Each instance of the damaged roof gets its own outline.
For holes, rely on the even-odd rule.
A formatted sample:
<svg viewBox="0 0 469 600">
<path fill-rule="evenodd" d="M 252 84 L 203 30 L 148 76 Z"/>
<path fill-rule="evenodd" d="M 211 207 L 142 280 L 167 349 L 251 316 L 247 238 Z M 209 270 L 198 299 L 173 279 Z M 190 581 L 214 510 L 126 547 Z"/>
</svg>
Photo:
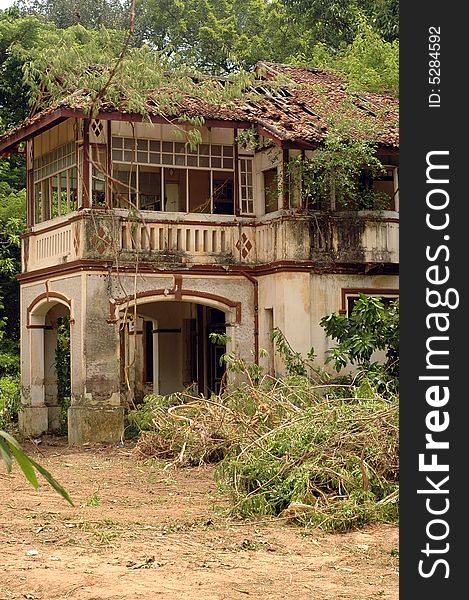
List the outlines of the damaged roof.
<svg viewBox="0 0 469 600">
<path fill-rule="evenodd" d="M 357 92 L 350 90 L 346 79 L 339 74 L 319 69 L 299 67 L 282 64 L 260 62 L 255 66 L 261 80 L 256 84 L 255 95 L 246 94 L 246 98 L 215 105 L 199 98 L 185 96 L 179 103 L 179 114 L 164 116 L 175 120 L 181 115 L 202 117 L 207 121 L 223 121 L 233 123 L 233 127 L 257 126 L 259 132 L 283 144 L 302 147 L 315 147 L 323 142 L 329 123 L 347 113 L 355 129 L 351 134 L 358 138 L 365 136 L 364 131 L 375 130 L 374 139 L 381 146 L 396 150 L 399 145 L 398 98 L 390 93 Z M 80 90 L 58 103 L 29 117 L 20 125 L 0 137 L 0 153 L 11 151 L 22 141 L 67 118 L 83 116 L 86 109 L 90 106 L 91 98 L 84 90 Z M 110 113 L 120 113 L 122 120 L 131 115 L 123 101 L 120 106 L 102 104 L 98 118 L 112 118 Z M 157 98 L 157 89 L 149 93 L 147 109 L 150 116 L 161 117 L 152 98 Z M 266 86 L 261 85 L 266 80 Z"/>
</svg>

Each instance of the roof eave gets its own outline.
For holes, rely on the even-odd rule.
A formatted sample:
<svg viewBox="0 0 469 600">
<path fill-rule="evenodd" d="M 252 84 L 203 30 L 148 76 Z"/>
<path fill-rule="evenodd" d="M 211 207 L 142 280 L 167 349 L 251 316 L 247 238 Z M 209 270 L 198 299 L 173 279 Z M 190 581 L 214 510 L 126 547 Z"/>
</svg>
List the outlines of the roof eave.
<svg viewBox="0 0 469 600">
<path fill-rule="evenodd" d="M 76 112 L 64 107 L 59 107 L 52 112 L 34 120 L 31 124 L 18 128 L 0 142 L 0 155 L 17 152 L 18 145 L 34 136 L 39 134 L 65 120 L 71 116 L 75 116 Z"/>
<path fill-rule="evenodd" d="M 0 156 L 17 152 L 19 144 L 47 130 L 68 118 L 86 118 L 87 116 L 82 109 L 71 108 L 62 106 L 42 116 L 38 115 L 30 124 L 22 126 L 13 131 L 0 142 Z M 255 127 L 260 134 L 271 139 L 283 148 L 314 149 L 319 144 L 294 136 L 290 137 L 286 135 L 276 127 L 262 119 L 256 118 L 248 120 L 214 119 L 207 118 L 204 124 L 208 127 L 227 127 L 241 129 Z M 103 120 L 111 120 L 136 122 L 144 120 L 142 115 L 115 110 L 101 111 L 96 117 Z M 177 121 L 179 117 L 166 117 L 154 115 L 150 119 L 155 123 L 169 123 L 173 121 Z M 399 151 L 394 147 L 380 142 L 381 152 L 385 148 L 389 151 L 394 152 Z"/>
</svg>

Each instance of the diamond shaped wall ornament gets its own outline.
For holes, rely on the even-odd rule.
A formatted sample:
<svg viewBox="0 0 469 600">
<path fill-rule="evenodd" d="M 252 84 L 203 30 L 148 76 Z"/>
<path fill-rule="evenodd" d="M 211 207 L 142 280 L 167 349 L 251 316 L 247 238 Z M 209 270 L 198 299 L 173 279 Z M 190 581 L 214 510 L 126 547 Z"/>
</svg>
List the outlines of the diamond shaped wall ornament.
<svg viewBox="0 0 469 600">
<path fill-rule="evenodd" d="M 111 240 L 105 229 L 101 225 L 93 235 L 91 239 L 91 244 L 94 249 L 101 255 L 105 253 L 106 249 L 110 247 L 111 243 Z"/>
<path fill-rule="evenodd" d="M 91 124 L 91 128 L 96 138 L 99 138 L 103 130 L 103 126 L 102 122 L 98 119 L 94 119 Z"/>
<path fill-rule="evenodd" d="M 237 250 L 240 251 L 243 258 L 246 258 L 249 253 L 253 247 L 251 242 L 244 232 L 241 238 L 241 239 L 237 241 L 236 246 Z"/>
<path fill-rule="evenodd" d="M 73 229 L 73 242 L 76 256 L 78 254 L 80 246 L 80 236 L 79 227 L 77 223 L 75 223 Z"/>
</svg>

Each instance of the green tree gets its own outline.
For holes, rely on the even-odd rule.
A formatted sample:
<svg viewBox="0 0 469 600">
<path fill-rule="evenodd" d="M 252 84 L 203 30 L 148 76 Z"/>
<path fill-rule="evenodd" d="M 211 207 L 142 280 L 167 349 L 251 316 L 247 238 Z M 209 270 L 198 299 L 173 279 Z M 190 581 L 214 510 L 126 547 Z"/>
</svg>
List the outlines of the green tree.
<svg viewBox="0 0 469 600">
<path fill-rule="evenodd" d="M 385 307 L 381 299 L 377 297 L 360 294 L 350 315 L 334 314 L 323 317 L 320 322 L 327 335 L 339 343 L 330 352 L 327 362 L 333 361 L 337 372 L 348 364 L 358 364 L 362 371 L 369 371 L 371 367 L 370 361 L 374 351 L 385 351 L 387 360 L 384 366 L 384 372 L 397 383 L 399 369 L 399 300 L 391 302 L 389 306 Z"/>
<path fill-rule="evenodd" d="M 399 44 L 397 40 L 389 42 L 382 38 L 370 25 L 367 21 L 362 19 L 355 39 L 335 61 L 334 65 L 336 69 L 346 74 L 354 87 L 359 90 L 366 90 L 380 92 L 386 91 L 397 92 L 399 85 Z"/>
<path fill-rule="evenodd" d="M 59 28 L 66 28 L 75 25 L 80 24 L 86 28 L 95 29 L 112 24 L 116 28 L 126 28 L 128 24 L 128 16 L 130 1 L 121 2 L 120 0 L 18 0 L 15 4 L 22 15 L 35 15 L 53 23 Z"/>
<path fill-rule="evenodd" d="M 386 41 L 391 42 L 397 40 L 399 36 L 399 0 L 373 0 L 369 3 L 372 10 L 369 14 L 370 20 L 376 30 Z"/>
<path fill-rule="evenodd" d="M 20 271 L 20 237 L 25 225 L 25 190 L 18 191 L 9 186 L 8 179 L 8 164 L 0 162 L 0 375 L 7 373 L 14 374 L 18 371 L 19 365 L 19 287 L 15 277 Z"/>
<path fill-rule="evenodd" d="M 175 63 L 194 65 L 199 69 L 214 74 L 221 74 L 234 71 L 239 65 L 249 69 L 259 60 L 285 62 L 287 58 L 304 50 L 303 37 L 284 3 L 278 0 L 146 0 L 139 3 L 137 22 L 141 22 L 146 31 L 146 40 L 159 50 L 165 50 Z"/>
<path fill-rule="evenodd" d="M 388 41 L 392 41 L 398 38 L 398 0 L 284 0 L 285 5 L 295 19 L 298 28 L 304 30 L 307 34 L 310 48 L 319 43 L 325 44 L 330 49 L 338 49 L 353 42 L 359 29 L 360 19 L 364 19 L 368 21 L 376 33 Z"/>
<path fill-rule="evenodd" d="M 53 29 L 55 27 L 43 23 L 38 19 L 34 17 L 19 18 L 17 14 L 13 16 L 7 12 L 0 12 L 0 132 L 8 129 L 20 123 L 27 115 L 29 111 L 28 100 L 28 90 L 23 80 L 22 68 L 24 63 L 30 56 L 31 50 L 46 31 Z M 11 48 L 15 47 L 14 53 Z"/>
</svg>

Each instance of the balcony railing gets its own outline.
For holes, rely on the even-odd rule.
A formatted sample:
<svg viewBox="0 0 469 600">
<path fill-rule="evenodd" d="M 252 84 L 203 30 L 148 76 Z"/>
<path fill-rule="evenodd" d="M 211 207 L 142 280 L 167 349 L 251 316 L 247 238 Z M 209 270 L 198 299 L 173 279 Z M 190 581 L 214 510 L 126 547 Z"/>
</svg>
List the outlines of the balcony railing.
<svg viewBox="0 0 469 600">
<path fill-rule="evenodd" d="M 186 215 L 143 211 L 143 221 L 127 220 L 125 211 L 93 211 L 87 210 L 53 220 L 35 227 L 23 237 L 23 270 L 28 272 L 80 260 L 118 260 L 122 263 L 135 261 L 136 252 L 140 262 L 182 264 L 265 264 L 286 261 L 302 261 L 356 263 L 399 263 L 398 246 L 399 222 L 397 213 L 328 213 L 267 215 L 258 219 L 217 215 Z"/>
</svg>

